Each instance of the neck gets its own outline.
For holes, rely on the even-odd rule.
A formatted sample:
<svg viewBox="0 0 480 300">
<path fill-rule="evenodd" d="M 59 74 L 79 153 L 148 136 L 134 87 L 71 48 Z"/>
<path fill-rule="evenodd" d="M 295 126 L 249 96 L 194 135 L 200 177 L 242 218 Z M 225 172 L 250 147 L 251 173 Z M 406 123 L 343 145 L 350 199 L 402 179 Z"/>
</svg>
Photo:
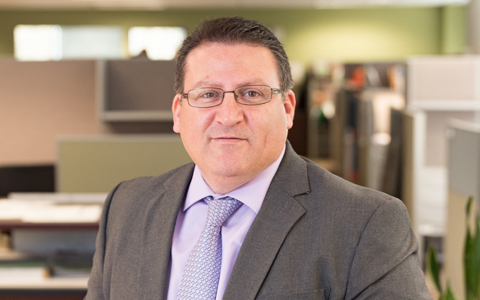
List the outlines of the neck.
<svg viewBox="0 0 480 300">
<path fill-rule="evenodd" d="M 251 178 L 250 177 L 236 176 L 227 177 L 221 176 L 214 176 L 216 175 L 211 176 L 202 173 L 202 177 L 211 189 L 217 194 L 226 194 L 240 187 L 248 182 L 254 178 L 255 176 Z"/>
</svg>

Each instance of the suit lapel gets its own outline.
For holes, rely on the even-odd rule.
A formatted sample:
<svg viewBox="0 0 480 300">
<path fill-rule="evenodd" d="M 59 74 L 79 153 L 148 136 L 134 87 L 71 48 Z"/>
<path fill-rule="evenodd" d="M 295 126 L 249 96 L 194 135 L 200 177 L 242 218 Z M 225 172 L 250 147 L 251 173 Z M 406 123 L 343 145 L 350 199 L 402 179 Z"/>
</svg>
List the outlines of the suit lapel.
<svg viewBox="0 0 480 300">
<path fill-rule="evenodd" d="M 138 299 L 142 300 L 163 299 L 166 292 L 166 286 L 169 275 L 169 268 L 170 254 L 175 224 L 178 212 L 183 201 L 188 187 L 190 183 L 194 165 L 192 164 L 181 169 L 165 182 L 162 190 L 158 190 L 158 196 L 150 200 L 145 211 L 144 224 L 141 242 L 139 249 L 141 254 L 138 278 L 141 287 L 138 291 Z"/>
<path fill-rule="evenodd" d="M 307 211 L 293 197 L 310 192 L 305 161 L 295 154 L 289 143 L 287 143 L 286 153 L 270 186 L 261 208 L 250 228 L 243 243 L 233 269 L 223 299 L 233 300 L 238 299 L 246 300 L 255 299 L 267 275 L 282 244 L 293 226 Z"/>
</svg>

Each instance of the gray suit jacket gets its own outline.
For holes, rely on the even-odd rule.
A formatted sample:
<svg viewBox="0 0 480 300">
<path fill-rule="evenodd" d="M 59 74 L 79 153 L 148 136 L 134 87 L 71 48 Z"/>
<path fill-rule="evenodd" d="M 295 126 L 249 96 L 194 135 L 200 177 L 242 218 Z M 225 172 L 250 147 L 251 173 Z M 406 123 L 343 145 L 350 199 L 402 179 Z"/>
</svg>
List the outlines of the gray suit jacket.
<svg viewBox="0 0 480 300">
<path fill-rule="evenodd" d="M 329 173 L 312 162 L 297 155 L 287 142 L 286 153 L 266 195 L 264 202 L 243 243 L 231 274 L 223 299 L 232 300 L 269 299 L 276 300 L 315 299 L 430 299 L 418 261 L 416 240 L 404 205 L 398 200 L 387 195 L 354 185 Z M 139 300 L 163 299 L 168 285 L 170 252 L 177 213 L 183 202 L 193 171 L 194 164 L 188 164 L 158 177 L 140 178 L 121 183 L 110 193 L 105 204 L 98 234 L 93 268 L 86 299 Z"/>
</svg>

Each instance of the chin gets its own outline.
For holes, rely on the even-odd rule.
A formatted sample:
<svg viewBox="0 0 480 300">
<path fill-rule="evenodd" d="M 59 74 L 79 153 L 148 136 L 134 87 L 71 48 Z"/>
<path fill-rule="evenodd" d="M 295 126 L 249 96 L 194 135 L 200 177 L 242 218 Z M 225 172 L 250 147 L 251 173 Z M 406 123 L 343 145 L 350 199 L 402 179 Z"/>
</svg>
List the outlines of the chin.
<svg viewBox="0 0 480 300">
<path fill-rule="evenodd" d="M 236 162 L 228 161 L 222 161 L 224 162 L 216 161 L 218 162 L 213 162 L 217 164 L 216 171 L 214 172 L 220 176 L 229 177 L 233 177 L 238 176 L 245 172 L 245 168 Z"/>
</svg>

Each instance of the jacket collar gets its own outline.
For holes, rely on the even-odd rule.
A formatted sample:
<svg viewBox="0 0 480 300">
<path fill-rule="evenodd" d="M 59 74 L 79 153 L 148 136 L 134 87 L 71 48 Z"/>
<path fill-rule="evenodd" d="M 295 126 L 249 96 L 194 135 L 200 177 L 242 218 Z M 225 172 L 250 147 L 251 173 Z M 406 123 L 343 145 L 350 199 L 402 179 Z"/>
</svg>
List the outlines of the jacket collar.
<svg viewBox="0 0 480 300">
<path fill-rule="evenodd" d="M 138 288 L 138 299 L 144 300 L 159 299 L 163 298 L 166 292 L 167 281 L 169 277 L 169 270 L 170 254 L 174 229 L 178 212 L 181 207 L 193 173 L 194 164 L 192 163 L 182 167 L 168 179 L 164 183 L 163 187 L 157 192 L 157 196 L 150 200 L 145 210 L 145 216 L 143 220 L 144 224 L 140 248 L 140 265 L 138 277 L 138 282 L 141 287 Z"/>
<path fill-rule="evenodd" d="M 234 266 L 224 295 L 224 299 L 235 300 L 233 299 L 251 300 L 255 299 L 266 277 L 281 246 L 294 224 L 306 213 L 306 209 L 295 200 L 295 196 L 310 192 L 307 171 L 306 162 L 294 152 L 287 141 L 287 149 L 283 160 L 271 184 L 259 213 L 250 228 L 245 238 Z"/>
</svg>

